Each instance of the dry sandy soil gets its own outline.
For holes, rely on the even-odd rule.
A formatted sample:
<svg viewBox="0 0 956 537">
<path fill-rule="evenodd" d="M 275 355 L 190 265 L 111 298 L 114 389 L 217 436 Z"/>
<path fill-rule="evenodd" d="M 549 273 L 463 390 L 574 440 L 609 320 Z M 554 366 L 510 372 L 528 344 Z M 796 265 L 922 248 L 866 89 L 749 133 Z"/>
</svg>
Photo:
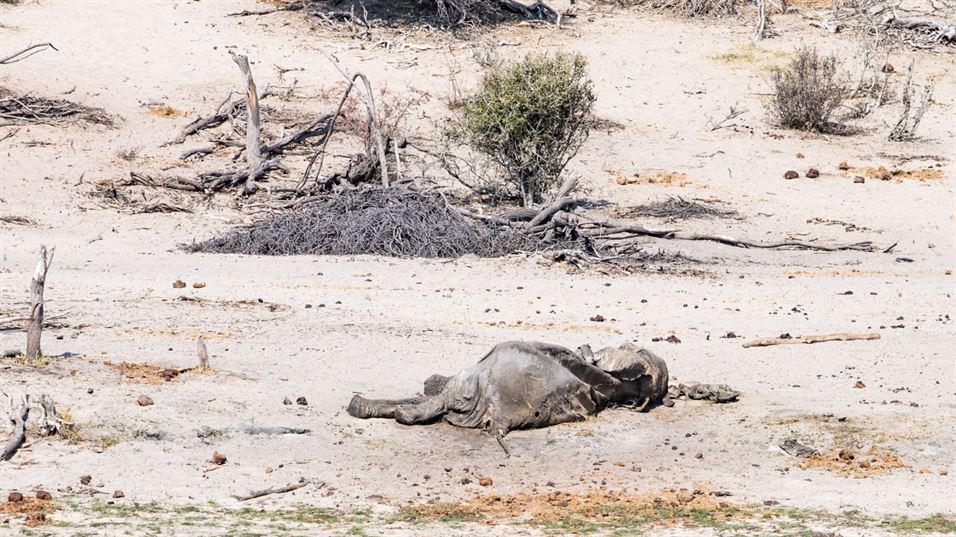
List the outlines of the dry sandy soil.
<svg viewBox="0 0 956 537">
<path fill-rule="evenodd" d="M 45 367 L 0 361 L 0 389 L 50 394 L 75 423 L 72 439 L 32 437 L 11 461 L 0 463 L 0 491 L 51 491 L 54 501 L 22 508 L 4 503 L 0 534 L 533 535 L 544 533 L 877 535 L 956 531 L 956 363 L 953 325 L 956 257 L 954 116 L 956 73 L 953 51 L 895 53 L 896 82 L 911 58 L 918 59 L 918 78 L 935 81 L 934 102 L 914 143 L 885 141 L 899 103 L 880 108 L 861 123 L 864 132 L 841 138 L 774 129 L 762 112 L 769 68 L 783 63 L 798 45 L 811 43 L 853 61 L 854 35 L 825 33 L 797 14 L 774 17 L 777 37 L 752 44 L 749 20 L 693 21 L 643 11 L 577 6 L 582 16 L 561 27 L 505 25 L 471 37 L 451 37 L 429 30 L 381 30 L 372 40 L 391 39 L 393 47 L 372 46 L 297 12 L 238 18 L 226 13 L 264 7 L 253 0 L 189 1 L 28 0 L 17 6 L 0 5 L 0 53 L 49 40 L 59 48 L 0 68 L 0 86 L 103 108 L 120 119 L 116 127 L 42 124 L 0 127 L 0 216 L 28 217 L 33 223 L 0 223 L 0 317 L 24 316 L 28 286 L 40 244 L 57 247 L 46 291 L 51 327 L 44 332 Z M 508 58 L 530 50 L 573 50 L 586 55 L 596 85 L 598 114 L 623 128 L 594 134 L 572 166 L 595 198 L 625 207 L 670 196 L 719 200 L 743 218 L 681 221 L 682 227 L 765 240 L 783 237 L 896 245 L 892 253 L 753 251 L 706 243 L 649 240 L 648 245 L 704 260 L 690 275 L 671 268 L 627 274 L 577 271 L 533 257 L 440 261 L 361 257 L 262 257 L 185 254 L 177 245 L 206 238 L 253 217 L 228 195 L 181 214 L 135 214 L 102 205 L 88 195 L 96 183 L 181 166 L 176 155 L 190 144 L 164 147 L 193 116 L 207 113 L 242 82 L 227 50 L 248 53 L 260 84 L 299 82 L 289 106 L 313 115 L 331 110 L 331 101 L 317 97 L 340 77 L 319 50 L 399 93 L 418 90 L 431 96 L 414 109 L 409 123 L 426 142 L 433 121 L 447 113 L 449 62 L 459 66 L 458 84 L 467 91 L 478 77 L 471 53 L 487 42 Z M 352 419 L 343 409 L 355 392 L 377 397 L 413 395 L 432 372 L 451 373 L 474 362 L 493 344 L 515 338 L 600 347 L 633 340 L 667 359 L 674 380 L 730 383 L 744 394 L 735 405 L 684 402 L 644 414 L 614 408 L 584 422 L 509 434 L 510 459 L 485 433 L 442 425 L 419 427 Z M 743 348 L 746 338 L 879 331 L 880 340 Z M 193 366 L 198 334 L 208 342 L 214 374 L 187 372 L 167 381 L 123 363 L 183 369 Z M 687 183 L 618 185 L 615 176 L 656 171 L 686 173 Z M 793 436 L 825 453 L 811 462 L 789 457 L 776 444 Z M 240 503 L 233 496 L 304 479 L 309 483 L 295 491 Z M 710 131 L 709 118 L 722 117 L 734 103 L 747 110 L 736 128 Z M 234 429 L 252 425 L 308 428 L 304 435 L 247 435 Z M 882 166 L 915 172 L 856 185 L 851 178 Z M 15 322 L 0 332 L 0 348 L 23 349 L 24 334 Z M 834 455 L 844 448 L 858 454 L 853 462 Z M 215 450 L 227 457 L 222 466 L 208 462 Z M 820 178 L 802 177 L 810 166 L 820 168 Z M 799 170 L 801 179 L 784 181 L 787 169 Z M 149 395 L 156 404 L 139 407 L 138 396 Z M 282 404 L 302 396 L 308 405 Z"/>
</svg>

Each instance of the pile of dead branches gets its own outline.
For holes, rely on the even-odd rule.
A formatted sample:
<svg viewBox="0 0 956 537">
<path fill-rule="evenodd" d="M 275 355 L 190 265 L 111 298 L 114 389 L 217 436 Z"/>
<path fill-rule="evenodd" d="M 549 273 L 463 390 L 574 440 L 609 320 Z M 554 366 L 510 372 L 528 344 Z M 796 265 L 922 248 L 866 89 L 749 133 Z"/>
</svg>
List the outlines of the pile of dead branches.
<svg viewBox="0 0 956 537">
<path fill-rule="evenodd" d="M 740 2 L 736 0 L 609 0 L 606 2 L 624 6 L 639 6 L 675 12 L 682 16 L 694 18 L 699 17 L 723 17 L 737 15 Z"/>
<path fill-rule="evenodd" d="M 375 24 L 385 24 L 434 23 L 455 27 L 465 24 L 482 24 L 495 23 L 516 17 L 532 20 L 553 21 L 559 19 L 559 13 L 542 1 L 523 3 L 517 0 L 285 0 L 277 3 L 275 7 L 258 10 L 247 10 L 229 14 L 235 16 L 265 15 L 283 11 L 301 11 L 332 24 L 345 23 L 355 30 L 367 31 Z"/>
<path fill-rule="evenodd" d="M 726 218 L 736 218 L 740 215 L 735 211 L 717 208 L 710 204 L 686 200 L 679 196 L 670 196 L 666 199 L 623 209 L 617 212 L 620 217 L 651 217 L 673 221 L 691 219 Z"/>
<path fill-rule="evenodd" d="M 80 121 L 107 126 L 111 126 L 115 123 L 113 117 L 102 109 L 81 105 L 67 100 L 36 97 L 28 94 L 24 95 L 16 95 L 10 90 L 0 87 L 0 120 L 5 120 L 0 125 L 28 124 L 45 123 L 50 124 L 65 121 Z"/>
<path fill-rule="evenodd" d="M 186 246 L 189 251 L 211 253 L 235 253 L 257 255 L 350 255 L 369 254 L 408 258 L 455 258 L 468 254 L 484 257 L 496 257 L 540 248 L 532 236 L 505 228 L 465 219 L 440 193 L 415 191 L 402 187 L 375 187 L 348 191 L 326 197 L 299 210 L 271 217 L 212 239 Z"/>
</svg>

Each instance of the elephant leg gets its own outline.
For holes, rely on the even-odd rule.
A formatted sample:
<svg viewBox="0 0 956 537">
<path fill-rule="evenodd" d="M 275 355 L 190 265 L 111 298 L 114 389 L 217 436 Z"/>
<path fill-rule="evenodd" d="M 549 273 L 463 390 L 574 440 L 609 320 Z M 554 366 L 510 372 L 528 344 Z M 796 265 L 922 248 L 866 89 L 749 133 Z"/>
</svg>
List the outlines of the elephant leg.
<svg viewBox="0 0 956 537">
<path fill-rule="evenodd" d="M 424 397 L 392 400 L 377 400 L 367 399 L 359 395 L 355 395 L 348 406 L 347 411 L 351 416 L 364 419 L 373 418 L 381 418 L 394 419 L 399 408 L 403 406 L 420 404 L 429 398 Z"/>
<path fill-rule="evenodd" d="M 441 417 L 449 411 L 444 397 L 440 395 L 436 396 L 422 398 L 420 402 L 409 404 L 398 405 L 395 411 L 394 417 L 397 422 L 408 425 L 427 423 L 431 422 Z"/>
</svg>

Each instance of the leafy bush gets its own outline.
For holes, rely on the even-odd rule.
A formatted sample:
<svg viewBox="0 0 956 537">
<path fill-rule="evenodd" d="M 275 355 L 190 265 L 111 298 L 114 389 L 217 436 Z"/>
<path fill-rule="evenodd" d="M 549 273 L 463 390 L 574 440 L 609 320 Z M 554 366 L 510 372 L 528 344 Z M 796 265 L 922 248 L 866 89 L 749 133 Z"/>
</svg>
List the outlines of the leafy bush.
<svg viewBox="0 0 956 537">
<path fill-rule="evenodd" d="M 842 125 L 831 120 L 838 108 L 842 106 L 849 96 L 849 86 L 840 71 L 840 64 L 835 56 L 822 56 L 813 48 L 798 49 L 795 57 L 787 67 L 775 70 L 771 76 L 773 91 L 768 106 L 769 113 L 781 127 L 829 133 L 841 131 Z"/>
<path fill-rule="evenodd" d="M 542 200 L 543 194 L 555 185 L 567 164 L 588 137 L 591 114 L 595 100 L 592 84 L 586 73 L 586 61 L 581 55 L 557 54 L 529 54 L 520 61 L 510 64 L 493 63 L 484 66 L 485 72 L 477 92 L 464 99 L 450 133 L 454 139 L 461 141 L 488 157 L 505 173 L 504 181 L 518 193 L 526 207 Z"/>
</svg>

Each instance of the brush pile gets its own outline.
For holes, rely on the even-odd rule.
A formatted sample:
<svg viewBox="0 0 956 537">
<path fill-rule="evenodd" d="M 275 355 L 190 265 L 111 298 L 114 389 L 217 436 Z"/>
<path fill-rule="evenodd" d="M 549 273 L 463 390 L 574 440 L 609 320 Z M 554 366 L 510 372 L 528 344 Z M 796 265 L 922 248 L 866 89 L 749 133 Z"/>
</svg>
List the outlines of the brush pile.
<svg viewBox="0 0 956 537">
<path fill-rule="evenodd" d="M 379 187 L 345 191 L 308 205 L 300 210 L 281 214 L 232 231 L 222 236 L 187 246 L 188 251 L 211 253 L 233 253 L 257 255 L 353 255 L 368 254 L 407 258 L 455 258 L 468 254 L 484 257 L 498 257 L 522 251 L 536 250 L 543 246 L 532 236 L 466 219 L 449 204 L 441 194 L 433 192 L 418 192 L 401 187 Z"/>
</svg>

